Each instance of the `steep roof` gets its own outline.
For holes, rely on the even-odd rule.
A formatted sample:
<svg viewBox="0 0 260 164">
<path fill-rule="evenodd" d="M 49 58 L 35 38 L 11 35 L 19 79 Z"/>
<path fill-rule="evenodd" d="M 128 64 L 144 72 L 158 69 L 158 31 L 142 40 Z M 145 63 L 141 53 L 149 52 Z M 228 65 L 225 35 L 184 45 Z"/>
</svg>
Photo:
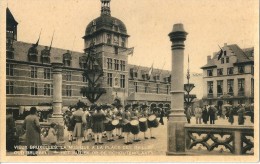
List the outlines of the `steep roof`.
<svg viewBox="0 0 260 164">
<path fill-rule="evenodd" d="M 28 43 L 19 41 L 15 41 L 13 45 L 14 49 L 14 56 L 15 60 L 22 61 L 28 61 L 27 57 L 29 48 L 31 48 L 33 43 Z M 64 54 L 66 54 L 68 50 L 59 48 L 52 47 L 51 52 L 50 58 L 51 60 L 55 58 L 53 57 L 59 57 L 62 63 L 63 55 Z M 82 52 L 70 51 L 72 59 L 72 67 L 77 68 L 79 68 L 79 58 L 81 55 L 82 57 L 84 53 Z M 45 46 L 43 45 L 38 45 L 37 49 L 38 51 L 38 56 L 40 60 L 41 52 L 41 51 L 45 49 Z M 38 61 L 40 61 L 39 59 Z"/>
<path fill-rule="evenodd" d="M 10 8 L 6 8 L 6 18 L 7 26 L 11 25 L 15 25 L 15 27 L 18 23 L 15 19 L 14 17 L 9 9 Z"/>
</svg>

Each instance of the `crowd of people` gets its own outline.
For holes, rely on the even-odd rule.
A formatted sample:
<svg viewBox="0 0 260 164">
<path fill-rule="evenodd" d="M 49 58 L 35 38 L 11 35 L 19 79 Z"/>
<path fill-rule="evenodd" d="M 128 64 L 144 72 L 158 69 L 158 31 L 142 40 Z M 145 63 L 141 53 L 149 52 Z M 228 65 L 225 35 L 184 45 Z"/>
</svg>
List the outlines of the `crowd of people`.
<svg viewBox="0 0 260 164">
<path fill-rule="evenodd" d="M 236 106 L 229 106 L 223 107 L 219 109 L 216 108 L 215 105 L 206 105 L 202 108 L 198 106 L 197 105 L 192 113 L 192 111 L 191 107 L 189 107 L 185 110 L 185 114 L 187 119 L 187 122 L 190 123 L 191 118 L 194 114 L 196 120 L 196 124 L 202 124 L 202 122 L 205 124 L 207 124 L 209 120 L 209 124 L 215 124 L 215 121 L 219 119 L 219 118 L 226 119 L 226 117 L 228 121 L 232 126 L 234 122 L 234 115 L 237 115 L 238 117 L 238 125 L 244 125 L 245 121 L 245 117 L 246 113 L 245 107 L 242 105 Z M 248 111 L 250 118 L 251 116 L 250 120 L 253 124 L 254 120 L 254 113 L 253 108 L 249 111 Z"/>
<path fill-rule="evenodd" d="M 105 137 L 107 142 L 112 142 L 116 139 L 124 139 L 122 142 L 126 145 L 133 144 L 133 142 L 137 142 L 141 141 L 139 134 L 143 132 L 143 139 L 146 140 L 148 139 L 148 132 L 150 139 L 156 139 L 153 132 L 153 129 L 158 127 L 159 123 L 164 124 L 163 119 L 164 113 L 165 113 L 163 109 L 156 110 L 152 110 L 146 105 L 140 105 L 136 104 L 123 106 L 114 104 L 110 105 L 106 104 L 104 105 L 93 105 L 89 107 L 79 108 L 73 108 L 65 112 L 64 115 L 65 124 L 67 128 L 68 132 L 68 141 L 71 142 L 76 141 L 77 146 L 81 147 L 82 143 L 94 141 L 94 145 L 101 145 L 105 143 L 101 140 Z M 159 122 L 157 119 L 157 114 L 160 118 Z M 80 150 L 77 150 L 77 153 L 80 153 Z M 132 137 L 129 136 L 132 135 Z M 133 140 L 130 139 L 133 138 Z"/>
</svg>

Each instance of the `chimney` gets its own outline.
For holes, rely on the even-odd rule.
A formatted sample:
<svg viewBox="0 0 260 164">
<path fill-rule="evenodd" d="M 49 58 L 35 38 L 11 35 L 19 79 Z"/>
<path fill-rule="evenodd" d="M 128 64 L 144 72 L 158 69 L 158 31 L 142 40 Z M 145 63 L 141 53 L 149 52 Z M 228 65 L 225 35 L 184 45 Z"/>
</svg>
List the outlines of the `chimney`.
<svg viewBox="0 0 260 164">
<path fill-rule="evenodd" d="M 228 43 L 224 43 L 224 50 L 226 50 L 227 44 Z"/>
<path fill-rule="evenodd" d="M 207 57 L 207 62 L 208 64 L 211 59 L 211 56 L 209 54 Z"/>
</svg>

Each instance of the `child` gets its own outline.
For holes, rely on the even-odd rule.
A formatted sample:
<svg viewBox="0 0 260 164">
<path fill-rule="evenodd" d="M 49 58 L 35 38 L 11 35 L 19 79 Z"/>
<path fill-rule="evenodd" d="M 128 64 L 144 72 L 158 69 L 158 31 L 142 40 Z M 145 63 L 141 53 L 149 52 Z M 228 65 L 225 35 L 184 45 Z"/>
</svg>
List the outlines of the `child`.
<svg viewBox="0 0 260 164">
<path fill-rule="evenodd" d="M 55 123 L 51 123 L 50 126 L 50 128 L 48 132 L 48 138 L 49 142 L 51 145 L 51 146 L 55 147 L 57 142 L 57 130 L 54 128 L 56 128 L 56 124 Z"/>
</svg>

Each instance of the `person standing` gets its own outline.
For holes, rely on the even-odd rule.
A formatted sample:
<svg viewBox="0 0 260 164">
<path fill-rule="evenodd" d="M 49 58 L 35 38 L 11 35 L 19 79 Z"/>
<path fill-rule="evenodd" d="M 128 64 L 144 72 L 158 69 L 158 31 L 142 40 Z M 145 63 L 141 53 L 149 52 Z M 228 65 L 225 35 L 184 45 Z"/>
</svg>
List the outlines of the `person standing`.
<svg viewBox="0 0 260 164">
<path fill-rule="evenodd" d="M 116 106 L 118 107 L 118 111 L 117 109 L 115 115 L 116 115 L 116 119 L 120 120 L 119 121 L 119 123 L 117 127 L 116 128 L 116 135 L 118 136 L 118 140 L 119 139 L 125 138 L 122 136 L 122 130 L 123 124 L 122 126 L 123 122 L 122 118 L 123 110 L 123 106 L 121 105 Z"/>
<path fill-rule="evenodd" d="M 77 143 L 77 145 L 79 149 L 77 150 L 75 150 L 77 154 L 81 154 L 82 138 L 83 140 L 84 134 L 83 124 L 86 124 L 86 120 L 85 115 L 82 108 L 78 108 L 73 114 L 72 118 L 75 122 L 75 128 L 74 126 L 73 136 L 76 137 Z"/>
<path fill-rule="evenodd" d="M 7 114 L 6 117 L 6 149 L 9 153 L 9 151 L 13 151 L 17 150 L 15 148 L 16 142 L 17 144 L 16 138 L 16 134 L 15 121 L 12 115 L 12 109 L 8 109 L 6 113 Z"/>
<path fill-rule="evenodd" d="M 133 104 L 132 107 L 132 111 L 130 112 L 131 114 L 131 120 L 138 120 L 139 116 L 139 113 L 137 109 L 137 105 L 135 104 Z M 138 134 L 139 132 L 136 134 L 134 134 L 134 142 L 138 142 L 141 140 L 138 138 Z M 137 124 L 138 128 L 136 129 L 139 129 L 139 124 L 138 126 Z"/>
<path fill-rule="evenodd" d="M 230 107 L 228 111 L 228 122 L 232 123 L 230 124 L 233 125 L 234 121 L 234 111 L 233 107 Z"/>
<path fill-rule="evenodd" d="M 145 123 L 147 127 L 148 130 L 148 120 L 147 122 L 148 117 L 148 113 L 147 106 L 146 105 L 142 105 L 141 108 L 142 111 L 140 113 L 140 117 L 146 118 L 146 123 Z M 147 130 L 143 132 L 144 134 L 144 139 L 148 139 L 148 138 L 146 134 Z"/>
<path fill-rule="evenodd" d="M 102 139 L 102 134 L 104 131 L 104 125 L 105 115 L 103 111 L 101 111 L 101 107 L 99 106 L 97 106 L 96 109 L 97 110 L 93 113 L 92 118 L 93 127 L 92 128 L 93 134 L 94 132 L 95 145 L 102 144 L 103 144 Z"/>
<path fill-rule="evenodd" d="M 107 106 L 106 115 L 106 119 L 107 123 L 105 124 L 105 128 L 107 137 L 107 141 L 110 142 L 114 141 L 113 137 L 112 133 L 113 135 L 113 128 L 114 130 L 112 123 L 113 118 L 114 120 L 113 112 L 112 114 L 111 108 L 108 104 Z"/>
<path fill-rule="evenodd" d="M 238 125 L 244 125 L 245 116 L 244 118 L 245 112 L 245 108 L 241 105 L 238 111 L 237 110 L 238 116 Z"/>
<path fill-rule="evenodd" d="M 198 106 L 197 106 L 194 111 L 195 116 L 196 120 L 196 124 L 201 124 L 202 113 L 202 109 Z"/>
<path fill-rule="evenodd" d="M 84 134 L 83 144 L 85 142 L 89 142 L 89 136 L 88 125 L 88 121 L 87 121 L 90 114 L 87 109 L 88 107 L 87 106 L 83 108 L 84 116 L 85 120 L 86 118 L 86 123 L 83 124 Z"/>
<path fill-rule="evenodd" d="M 189 125 L 190 123 L 191 115 L 192 115 L 191 111 L 191 107 L 189 106 L 186 110 L 185 112 L 188 123 Z"/>
<path fill-rule="evenodd" d="M 48 132 L 48 136 L 47 137 L 51 146 L 56 146 L 57 142 L 57 135 L 56 124 L 55 123 L 51 123 L 50 126 L 50 128 Z M 52 149 L 51 147 L 51 150 L 55 150 L 56 152 L 56 149 Z"/>
<path fill-rule="evenodd" d="M 42 145 L 42 143 L 40 135 L 41 131 L 39 122 L 39 118 L 37 115 L 37 111 L 36 107 L 31 107 L 30 110 L 30 114 L 25 118 L 24 122 L 23 127 L 26 131 L 26 138 L 27 152 L 27 156 L 37 156 L 37 151 L 38 151 L 37 147 Z"/>
<path fill-rule="evenodd" d="M 213 107 L 214 106 L 210 106 L 208 112 L 210 120 L 210 124 L 215 124 L 215 111 Z"/>
<path fill-rule="evenodd" d="M 130 129 L 131 113 L 129 111 L 131 106 L 130 105 L 126 105 L 125 108 L 125 110 L 122 115 L 123 126 L 124 138 L 124 142 L 126 145 L 131 144 L 133 143 L 131 141 L 130 143 L 130 139 L 129 137 L 131 129 Z"/>
<path fill-rule="evenodd" d="M 161 125 L 164 125 L 163 116 L 164 118 L 165 113 L 163 108 L 159 108 L 159 114 L 160 118 L 159 123 L 160 121 Z"/>
<path fill-rule="evenodd" d="M 202 115 L 203 123 L 206 124 L 207 124 L 208 120 L 209 120 L 209 116 L 207 108 L 207 107 L 205 104 L 203 111 L 202 110 Z"/>
</svg>

